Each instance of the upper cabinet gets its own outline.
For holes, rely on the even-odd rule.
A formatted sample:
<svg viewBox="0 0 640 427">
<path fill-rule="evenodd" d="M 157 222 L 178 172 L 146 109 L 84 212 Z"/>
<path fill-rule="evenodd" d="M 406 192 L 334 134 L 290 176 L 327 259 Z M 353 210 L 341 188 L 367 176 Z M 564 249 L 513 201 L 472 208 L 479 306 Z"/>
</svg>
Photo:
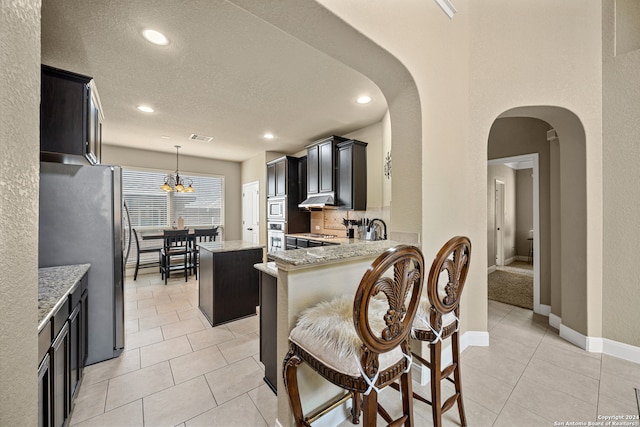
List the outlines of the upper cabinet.
<svg viewBox="0 0 640 427">
<path fill-rule="evenodd" d="M 336 182 L 337 180 L 336 193 L 337 205 L 341 208 L 353 210 L 366 210 L 367 206 L 367 166 L 366 149 L 367 143 L 355 140 L 350 140 L 337 144 L 337 165 Z"/>
<path fill-rule="evenodd" d="M 338 136 L 332 136 L 315 142 L 307 147 L 307 191 L 309 196 L 316 194 L 329 193 L 335 193 L 336 162 L 336 144 L 340 142 L 346 141 L 346 139 Z"/>
<path fill-rule="evenodd" d="M 41 81 L 40 142 L 42 160 L 67 163 L 90 164 L 100 163 L 102 136 L 102 126 L 103 116 L 97 91 L 92 78 L 78 74 L 42 65 Z"/>
<path fill-rule="evenodd" d="M 277 197 L 294 196 L 296 199 L 298 195 L 298 175 L 299 167 L 298 163 L 299 159 L 292 157 L 286 156 L 267 163 L 267 197 Z"/>
</svg>

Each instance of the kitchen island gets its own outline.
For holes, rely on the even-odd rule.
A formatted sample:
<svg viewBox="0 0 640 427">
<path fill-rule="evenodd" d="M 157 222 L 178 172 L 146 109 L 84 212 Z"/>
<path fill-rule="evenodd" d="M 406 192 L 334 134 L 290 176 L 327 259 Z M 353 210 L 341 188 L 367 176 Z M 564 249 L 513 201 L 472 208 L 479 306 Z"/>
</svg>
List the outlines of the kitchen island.
<svg viewBox="0 0 640 427">
<path fill-rule="evenodd" d="M 244 317 L 256 314 L 256 307 L 259 302 L 259 279 L 258 272 L 253 268 L 254 264 L 262 262 L 264 246 L 243 241 L 222 241 L 218 242 L 199 242 L 199 307 L 212 326 L 214 326 Z"/>
<path fill-rule="evenodd" d="M 322 301 L 326 301 L 343 294 L 354 296 L 359 283 L 370 264 L 384 251 L 401 243 L 387 240 L 377 241 L 367 241 L 361 240 L 349 244 L 335 245 L 275 252 L 269 254 L 277 269 L 277 325 L 276 340 L 277 354 L 276 359 L 278 399 L 278 422 L 285 427 L 294 425 L 282 377 L 282 362 L 288 350 L 288 334 L 294 326 L 301 311 Z M 322 405 L 344 391 L 330 384 L 303 363 L 298 370 L 298 383 L 303 406 L 307 412 Z M 340 406 L 322 419 L 322 425 L 336 425 L 346 419 L 348 414 L 346 406 Z"/>
</svg>

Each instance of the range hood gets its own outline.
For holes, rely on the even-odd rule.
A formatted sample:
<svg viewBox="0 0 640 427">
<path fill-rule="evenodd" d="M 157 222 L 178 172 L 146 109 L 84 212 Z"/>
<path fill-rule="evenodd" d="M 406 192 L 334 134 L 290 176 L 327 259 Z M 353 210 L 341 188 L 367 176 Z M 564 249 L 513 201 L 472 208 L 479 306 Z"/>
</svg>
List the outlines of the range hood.
<svg viewBox="0 0 640 427">
<path fill-rule="evenodd" d="M 319 194 L 315 195 L 310 195 L 308 198 L 298 205 L 301 208 L 312 209 L 317 208 L 315 209 L 320 209 L 328 205 L 334 205 L 334 198 L 333 194 Z"/>
</svg>

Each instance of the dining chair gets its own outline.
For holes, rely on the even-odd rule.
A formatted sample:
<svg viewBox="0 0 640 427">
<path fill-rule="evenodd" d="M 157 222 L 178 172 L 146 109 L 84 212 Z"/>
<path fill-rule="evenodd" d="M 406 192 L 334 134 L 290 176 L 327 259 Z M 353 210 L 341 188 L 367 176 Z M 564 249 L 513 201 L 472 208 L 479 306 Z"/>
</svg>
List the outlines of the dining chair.
<svg viewBox="0 0 640 427">
<path fill-rule="evenodd" d="M 171 272 L 177 270 L 184 270 L 185 281 L 188 281 L 188 275 L 191 268 L 190 259 L 191 261 L 191 254 L 189 230 L 164 230 L 163 239 L 164 244 L 161 253 L 161 268 L 162 276 L 166 285 Z M 182 263 L 178 264 L 171 263 L 173 257 L 182 257 Z"/>
<path fill-rule="evenodd" d="M 283 376 L 286 390 L 295 421 L 297 426 L 309 426 L 330 409 L 348 401 L 352 401 L 352 421 L 357 424 L 362 411 L 364 426 L 375 426 L 378 412 L 393 425 L 413 426 L 413 407 L 411 375 L 411 325 L 418 307 L 423 284 L 423 257 L 419 249 L 413 246 L 401 245 L 387 250 L 376 259 L 365 272 L 354 297 L 345 295 L 304 310 L 289 335 L 289 350 L 284 360 Z M 347 391 L 307 417 L 303 413 L 296 369 L 303 362 L 328 381 Z M 401 381 L 403 415 L 395 421 L 390 420 L 387 411 L 377 402 L 378 391 L 397 380 Z"/>
<path fill-rule="evenodd" d="M 463 402 L 461 376 L 459 330 L 460 317 L 459 308 L 460 299 L 466 280 L 471 256 L 471 242 L 467 237 L 457 236 L 452 238 L 440 249 L 433 262 L 426 280 L 426 297 L 422 297 L 414 321 L 412 330 L 413 338 L 428 343 L 430 361 L 414 353 L 412 357 L 430 369 L 431 401 L 414 392 L 413 397 L 431 406 L 434 427 L 442 427 L 442 415 L 457 403 L 458 411 L 462 427 L 467 425 Z M 452 363 L 442 370 L 442 341 L 451 337 Z M 442 404 L 441 383 L 445 379 L 454 384 L 455 393 Z M 400 387 L 396 384 L 392 386 L 398 391 Z"/>
<path fill-rule="evenodd" d="M 135 228 L 132 230 L 134 235 L 134 239 L 136 247 L 136 262 L 134 274 L 134 282 L 137 278 L 138 272 L 140 268 L 157 267 L 161 267 L 161 251 L 163 248 L 162 246 L 146 247 L 141 247 L 140 240 L 139 236 Z M 157 261 L 149 260 L 143 260 L 141 264 L 141 254 L 145 254 L 148 253 L 157 253 L 158 259 Z"/>
<path fill-rule="evenodd" d="M 192 252 L 193 257 L 192 260 L 192 266 L 195 274 L 196 280 L 198 277 L 198 270 L 199 262 L 198 258 L 199 254 L 199 243 L 206 242 L 210 242 L 215 241 L 218 234 L 218 227 L 214 227 L 212 228 L 198 229 L 194 229 L 192 244 Z"/>
</svg>

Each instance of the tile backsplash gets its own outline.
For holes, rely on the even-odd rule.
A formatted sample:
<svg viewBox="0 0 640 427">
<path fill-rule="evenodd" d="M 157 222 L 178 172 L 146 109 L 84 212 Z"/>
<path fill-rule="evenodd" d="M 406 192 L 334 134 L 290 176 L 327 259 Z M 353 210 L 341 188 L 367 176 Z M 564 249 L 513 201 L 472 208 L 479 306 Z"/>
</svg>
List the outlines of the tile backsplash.
<svg viewBox="0 0 640 427">
<path fill-rule="evenodd" d="M 310 216 L 311 220 L 311 233 L 335 234 L 341 237 L 346 236 L 346 228 L 343 224 L 343 219 L 353 219 L 358 220 L 364 218 L 372 219 L 377 218 L 383 219 L 388 225 L 389 221 L 389 207 L 385 208 L 377 208 L 364 211 L 342 210 L 334 208 L 326 208 L 321 211 L 312 211 Z"/>
</svg>

